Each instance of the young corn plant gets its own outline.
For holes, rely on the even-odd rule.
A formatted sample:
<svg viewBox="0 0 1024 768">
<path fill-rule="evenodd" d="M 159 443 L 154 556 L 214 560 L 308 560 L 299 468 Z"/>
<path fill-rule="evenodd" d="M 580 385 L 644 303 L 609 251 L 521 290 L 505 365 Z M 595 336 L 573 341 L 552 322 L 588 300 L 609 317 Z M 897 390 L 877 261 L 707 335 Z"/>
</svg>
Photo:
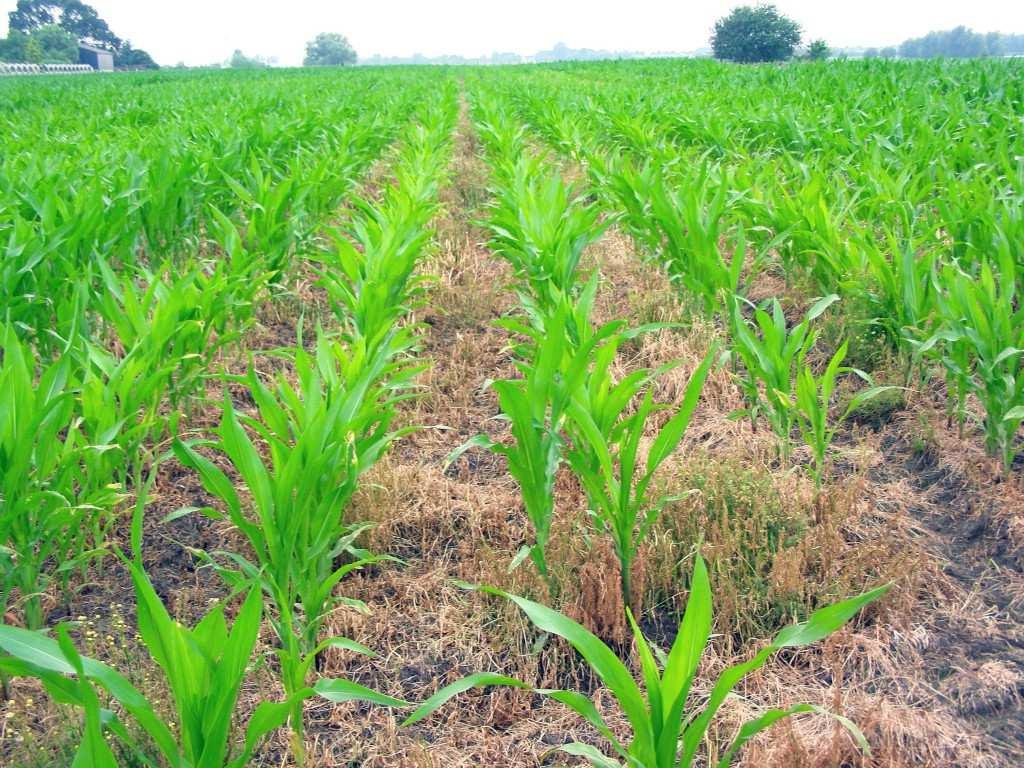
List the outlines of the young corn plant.
<svg viewBox="0 0 1024 768">
<path fill-rule="evenodd" d="M 834 294 L 818 300 L 808 311 L 800 323 L 789 329 L 780 304 L 776 298 L 772 300 L 770 313 L 761 308 L 754 308 L 754 330 L 743 315 L 741 309 L 742 298 L 734 297 L 731 306 L 732 351 L 743 364 L 743 373 L 739 375 L 739 382 L 747 401 L 747 408 L 736 415 L 749 417 L 755 430 L 758 418 L 764 416 L 780 441 L 780 455 L 787 462 L 790 455 L 792 431 L 796 417 L 794 387 L 799 369 L 804 368 L 804 358 L 816 342 L 817 334 L 809 325 L 840 297 Z"/>
<path fill-rule="evenodd" d="M 85 535 L 94 519 L 110 512 L 120 499 L 119 487 L 114 483 L 112 473 L 92 472 L 95 457 L 105 452 L 106 446 L 90 444 L 79 427 L 69 355 L 41 368 L 30 347 L 19 340 L 12 327 L 3 325 L 0 329 L 0 617 L 6 613 L 12 594 L 16 591 L 26 626 L 34 629 L 44 624 L 42 595 L 56 579 L 66 589 L 70 573 L 98 554 Z"/>
<path fill-rule="evenodd" d="M 890 231 L 887 238 L 889 256 L 879 247 L 866 247 L 870 279 L 863 285 L 875 315 L 874 322 L 881 326 L 891 345 L 902 351 L 915 342 L 919 342 L 927 331 L 935 306 L 935 294 L 932 277 L 935 255 L 934 251 L 920 252 L 912 239 L 900 240 Z M 906 364 L 909 376 L 913 358 L 907 355 Z"/>
<path fill-rule="evenodd" d="M 446 461 L 449 465 L 472 447 L 484 448 L 506 459 L 509 472 L 519 484 L 525 510 L 533 530 L 534 542 L 522 548 L 513 563 L 513 568 L 528 556 L 554 596 L 558 590 L 546 554 L 554 508 L 554 487 L 557 471 L 564 458 L 564 428 L 573 397 L 582 385 L 592 351 L 616 329 L 611 326 L 595 334 L 578 347 L 573 346 L 567 331 L 568 313 L 564 304 L 553 316 L 547 317 L 540 331 L 525 325 L 514 325 L 531 340 L 517 349 L 525 356 L 516 364 L 523 378 L 493 381 L 491 386 L 497 394 L 502 418 L 509 422 L 513 439 L 510 445 L 498 442 L 484 434 L 478 435 L 455 450 Z"/>
<path fill-rule="evenodd" d="M 304 202 L 310 188 L 291 173 L 277 177 L 265 169 L 274 165 L 253 153 L 248 166 L 239 180 L 226 175 L 224 181 L 236 195 L 245 216 L 242 239 L 246 251 L 262 254 L 272 282 L 278 284 L 284 280 L 293 258 L 293 250 L 306 215 Z"/>
<path fill-rule="evenodd" d="M 651 497 L 651 485 L 657 470 L 678 446 L 686 431 L 714 359 L 715 350 L 711 351 L 693 373 L 676 411 L 656 434 L 644 458 L 641 448 L 650 416 L 665 407 L 654 404 L 653 387 L 659 375 L 669 366 L 654 372 L 639 368 L 616 383 L 610 370 L 620 343 L 636 333 L 617 333 L 595 350 L 592 364 L 585 381 L 576 391 L 568 410 L 567 431 L 571 439 L 566 460 L 586 491 L 590 511 L 599 532 L 610 537 L 620 565 L 620 581 L 624 606 L 638 606 L 631 584 L 632 568 L 637 552 L 666 504 L 680 497 L 671 495 Z"/>
<path fill-rule="evenodd" d="M 1024 308 L 1018 307 L 1017 294 L 1019 271 L 1009 247 L 999 248 L 995 265 L 988 260 L 981 262 L 976 274 L 970 274 L 955 265 L 948 265 L 940 272 L 938 304 L 941 327 L 919 350 L 924 354 L 936 348 L 952 386 L 957 416 L 962 426 L 967 415 L 966 396 L 973 393 L 984 409 L 983 425 L 987 450 L 1001 461 L 1004 472 L 1008 472 L 1018 449 L 1015 438 L 1024 419 Z"/>
<path fill-rule="evenodd" d="M 396 351 L 407 349 L 411 331 L 401 323 L 417 303 L 423 284 L 430 278 L 414 274 L 431 239 L 430 222 L 440 210 L 436 192 L 446 173 L 452 116 L 446 102 L 424 115 L 424 123 L 416 125 L 404 135 L 404 147 L 395 164 L 395 184 L 385 188 L 379 203 L 357 197 L 352 201 L 355 211 L 347 226 L 333 234 L 334 248 L 315 257 L 320 264 L 321 283 L 329 293 L 335 313 L 346 332 L 353 339 L 364 340 L 369 350 L 392 345 Z"/>
<path fill-rule="evenodd" d="M 650 643 L 642 634 L 630 611 L 628 617 L 634 634 L 644 686 L 642 690 L 626 666 L 608 646 L 578 623 L 543 605 L 493 588 L 465 586 L 510 600 L 522 610 L 539 631 L 562 637 L 575 648 L 610 692 L 632 729 L 631 739 L 624 743 L 614 734 L 591 699 L 575 691 L 542 689 L 534 691 L 562 703 L 585 719 L 607 741 L 614 756 L 609 756 L 589 744 L 570 743 L 555 750 L 586 759 L 595 768 L 686 768 L 713 763 L 720 768 L 728 768 L 749 740 L 782 718 L 809 712 L 830 715 L 848 730 L 862 750 L 869 751 L 865 738 L 851 720 L 812 704 L 797 704 L 784 709 L 770 709 L 743 725 L 719 758 L 700 754 L 707 732 L 721 705 L 746 676 L 761 668 L 771 657 L 783 649 L 805 647 L 825 639 L 889 589 L 887 585 L 813 612 L 806 622 L 789 625 L 747 661 L 722 670 L 707 696 L 697 697 L 691 690 L 712 629 L 712 596 L 706 566 L 698 554 L 694 568 L 689 599 L 675 640 L 667 655 Z M 513 678 L 483 673 L 469 676 L 439 690 L 411 714 L 404 726 L 422 720 L 453 697 L 473 687 L 495 685 L 532 688 Z"/>
<path fill-rule="evenodd" d="M 248 719 L 241 743 L 236 743 L 235 724 L 241 687 L 248 673 L 261 624 L 263 601 L 259 584 L 243 580 L 237 587 L 243 601 L 230 627 L 225 614 L 228 601 L 219 602 L 192 628 L 184 626 L 169 614 L 142 567 L 138 544 L 141 538 L 141 504 L 137 505 L 133 528 L 134 558 L 121 557 L 130 573 L 135 591 L 138 631 L 151 658 L 161 670 L 173 704 L 171 717 L 120 673 L 99 661 L 79 656 L 64 625 L 58 626 L 56 640 L 43 633 L 0 624 L 0 669 L 7 675 L 37 677 L 55 700 L 82 708 L 85 714 L 84 733 L 73 765 L 112 768 L 119 764 L 105 736 L 116 738 L 130 763 L 155 768 L 164 764 L 173 768 L 244 768 L 264 737 L 284 723 L 297 705 L 316 694 L 335 702 L 358 699 L 390 706 L 407 706 L 407 702 L 380 694 L 345 680 L 319 680 L 316 685 L 291 692 L 284 702 L 261 702 Z M 118 712 L 100 706 L 97 687 L 118 704 Z M 346 647 L 361 653 L 371 652 L 349 640 Z M 147 736 L 142 743 L 134 734 L 139 729 Z M 128 729 L 127 718 L 137 727 Z"/>
<path fill-rule="evenodd" d="M 172 448 L 181 462 L 197 470 L 205 488 L 224 505 L 224 512 L 206 509 L 206 514 L 227 519 L 248 541 L 252 558 L 234 552 L 212 553 L 206 557 L 231 584 L 247 578 L 257 582 L 276 609 L 269 618 L 278 640 L 277 655 L 286 696 L 293 702 L 290 718 L 297 760 L 303 757 L 302 702 L 293 698 L 304 689 L 319 652 L 332 645 L 352 646 L 345 638 L 319 639 L 324 616 L 339 604 L 362 605 L 335 595 L 335 588 L 346 574 L 381 559 L 355 546 L 355 540 L 365 527 L 346 521 L 345 510 L 362 474 L 373 465 L 393 441 L 410 430 L 392 430 L 397 407 L 418 369 L 391 360 L 385 349 L 370 355 L 364 346 L 349 350 L 321 334 L 312 355 L 298 346 L 295 357 L 298 387 L 281 376 L 272 390 L 252 371 L 238 381 L 246 385 L 257 407 L 257 417 L 242 416 L 226 398 L 216 440 L 208 445 L 230 461 L 252 501 L 244 504 L 229 478 L 193 446 L 177 440 Z M 262 456 L 246 427 L 266 446 L 267 459 Z"/>
<path fill-rule="evenodd" d="M 564 182 L 559 172 L 547 168 L 541 158 L 525 153 L 511 163 L 498 188 L 487 225 L 492 234 L 489 246 L 494 252 L 509 262 L 523 290 L 524 298 L 547 314 L 565 299 L 574 300 L 582 284 L 579 268 L 584 249 L 600 238 L 608 223 L 599 222 L 599 207 L 587 201 Z"/>
<path fill-rule="evenodd" d="M 683 172 L 677 167 L 668 167 L 649 161 L 638 167 L 630 160 L 610 157 L 591 169 L 595 179 L 624 211 L 626 224 L 643 251 L 661 263 L 671 279 L 698 298 L 706 312 L 721 312 L 727 307 L 727 299 L 738 292 L 746 258 L 747 243 L 742 225 L 736 229 L 731 254 L 724 253 L 720 243 L 727 234 L 727 218 L 732 208 L 729 192 L 731 181 L 727 171 L 705 163 L 697 173 Z"/>
<path fill-rule="evenodd" d="M 0 649 L 8 656 L 0 657 L 0 669 L 13 676 L 32 676 L 41 680 L 53 699 L 80 707 L 86 712 L 84 734 L 74 764 L 113 768 L 118 764 L 104 734 L 112 734 L 137 763 L 154 767 L 163 763 L 178 768 L 237 768 L 245 765 L 263 736 L 283 723 L 289 710 L 289 703 L 262 703 L 251 716 L 241 750 L 232 750 L 233 723 L 239 694 L 259 632 L 263 605 L 258 585 L 242 583 L 239 593 L 245 597 L 230 629 L 225 616 L 226 600 L 215 605 L 193 629 L 173 619 L 154 589 L 141 561 L 142 514 L 149 482 L 137 498 L 131 530 L 133 557 L 118 553 L 132 579 L 135 594 L 138 632 L 145 647 L 163 673 L 175 712 L 170 720 L 124 676 L 102 662 L 80 656 L 69 638 L 67 625 L 58 627 L 56 640 L 43 633 L 0 624 Z M 127 714 L 157 750 L 160 760 L 148 755 L 121 718 Z M 100 707 L 95 688 L 101 689 L 119 705 L 122 715 Z M 304 698 L 313 695 L 312 689 L 298 693 Z"/>
<path fill-rule="evenodd" d="M 101 259 L 97 260 L 105 289 L 95 302 L 101 316 L 113 332 L 121 348 L 165 375 L 165 395 L 172 406 L 181 407 L 193 395 L 202 395 L 209 363 L 218 351 L 235 341 L 251 319 L 253 302 L 269 278 L 240 247 L 236 231 L 221 229 L 226 248 L 226 258 L 213 263 L 212 269 L 203 264 L 187 264 L 179 268 L 167 262 L 155 273 L 142 269 L 139 274 L 120 277 Z M 221 227 L 231 227 L 230 223 L 218 220 Z"/>
<path fill-rule="evenodd" d="M 843 414 L 835 422 L 829 419 L 830 408 L 839 375 L 849 372 L 870 383 L 870 378 L 862 371 L 841 365 L 847 354 L 847 344 L 843 343 L 832 357 L 822 375 L 817 377 L 809 366 L 801 365 L 798 371 L 795 386 L 795 411 L 797 425 L 802 438 L 812 452 L 812 473 L 817 491 L 821 490 L 827 467 L 828 451 L 839 424 L 862 405 L 881 394 L 895 388 L 888 386 L 871 386 L 858 392 L 852 397 Z"/>
</svg>

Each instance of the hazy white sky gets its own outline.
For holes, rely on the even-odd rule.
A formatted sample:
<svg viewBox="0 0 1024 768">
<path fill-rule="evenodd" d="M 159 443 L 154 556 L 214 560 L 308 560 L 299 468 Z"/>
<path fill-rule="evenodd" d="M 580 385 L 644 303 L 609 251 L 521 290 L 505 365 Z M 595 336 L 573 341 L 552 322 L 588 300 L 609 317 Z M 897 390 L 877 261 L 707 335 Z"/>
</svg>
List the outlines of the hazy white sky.
<svg viewBox="0 0 1024 768">
<path fill-rule="evenodd" d="M 237 47 L 247 54 L 278 58 L 282 64 L 301 64 L 305 42 L 323 30 L 347 34 L 360 56 L 382 55 L 393 56 L 456 54 L 475 56 L 498 50 L 530 54 L 561 41 L 572 47 L 649 51 L 687 51 L 706 45 L 714 20 L 747 0 L 490 0 L 362 0 L 358 2 L 331 2 L 327 0 L 90 0 L 117 35 L 146 50 L 161 64 L 205 64 L 226 60 Z M 945 29 L 964 24 L 980 32 L 995 31 L 1024 33 L 1024 1 L 1011 0 L 776 0 L 777 7 L 803 24 L 805 39 L 821 37 L 834 46 L 887 45 L 937 29 Z M 7 15 L 17 0 L 0 0 L 0 33 L 6 29 Z"/>
</svg>

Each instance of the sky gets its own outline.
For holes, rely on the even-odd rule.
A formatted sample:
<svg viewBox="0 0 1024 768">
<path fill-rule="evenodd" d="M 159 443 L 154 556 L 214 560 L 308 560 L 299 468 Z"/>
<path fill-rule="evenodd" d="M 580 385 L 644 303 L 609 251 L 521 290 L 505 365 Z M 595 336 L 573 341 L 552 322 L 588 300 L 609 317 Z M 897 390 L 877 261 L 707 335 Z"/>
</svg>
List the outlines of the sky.
<svg viewBox="0 0 1024 768">
<path fill-rule="evenodd" d="M 365 0 L 361 2 L 331 2 L 327 0 L 92 0 L 91 4 L 119 36 L 148 51 L 159 64 L 204 65 L 226 60 L 236 48 L 251 56 L 274 57 L 283 65 L 301 64 L 305 43 L 320 32 L 339 32 L 347 36 L 361 57 L 457 54 L 473 58 L 496 51 L 531 54 L 563 42 L 571 47 L 652 52 L 689 51 L 705 46 L 715 20 L 745 0 L 473 0 Z M 776 0 L 778 8 L 802 24 L 806 39 L 824 38 L 833 47 L 885 46 L 938 29 L 947 29 L 963 24 L 979 32 L 1024 33 L 1024 1 L 1009 0 Z M 0 32 L 6 33 L 7 15 L 17 0 L 0 0 Z"/>
</svg>

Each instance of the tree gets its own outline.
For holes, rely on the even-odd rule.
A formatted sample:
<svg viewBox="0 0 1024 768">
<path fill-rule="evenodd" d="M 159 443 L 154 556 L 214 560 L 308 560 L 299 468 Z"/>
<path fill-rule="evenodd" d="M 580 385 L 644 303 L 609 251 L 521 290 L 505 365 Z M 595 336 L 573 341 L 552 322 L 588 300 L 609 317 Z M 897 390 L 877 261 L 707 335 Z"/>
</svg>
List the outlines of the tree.
<svg viewBox="0 0 1024 768">
<path fill-rule="evenodd" d="M 801 28 L 796 22 L 784 16 L 772 5 L 761 5 L 756 7 L 746 6 L 738 7 L 729 14 L 716 22 L 711 42 L 715 58 L 744 63 L 780 61 L 790 58 L 801 39 Z"/>
<path fill-rule="evenodd" d="M 125 41 L 115 56 L 115 65 L 117 68 L 132 69 L 159 69 L 159 66 L 146 51 L 133 48 L 129 42 Z"/>
<path fill-rule="evenodd" d="M 0 40 L 0 61 L 14 63 L 23 63 L 29 61 L 28 54 L 29 45 L 31 38 L 26 34 L 16 30 L 12 30 L 7 38 Z"/>
<path fill-rule="evenodd" d="M 257 58 L 251 58 L 246 56 L 240 49 L 236 49 L 228 62 L 228 66 L 233 69 L 247 69 L 264 68 L 268 65 L 263 61 Z"/>
<path fill-rule="evenodd" d="M 827 43 L 823 39 L 818 39 L 811 42 L 808 47 L 807 58 L 814 61 L 826 60 L 830 57 L 831 51 Z"/>
<path fill-rule="evenodd" d="M 902 58 L 919 58 L 948 57 L 967 58 L 1002 55 L 1006 49 L 1006 43 L 1012 40 L 1011 36 L 1003 36 L 996 33 L 982 34 L 976 33 L 965 27 L 961 26 L 952 30 L 931 32 L 923 37 L 905 40 L 899 47 L 898 52 Z"/>
<path fill-rule="evenodd" d="M 0 41 L 0 61 L 20 63 L 76 63 L 78 59 L 78 43 L 74 36 L 55 24 L 48 24 L 35 29 L 29 34 L 16 30 L 11 31 L 9 37 Z"/>
<path fill-rule="evenodd" d="M 307 44 L 304 66 L 340 66 L 356 64 L 357 54 L 345 36 L 337 33 L 321 33 L 312 41 Z"/>
<path fill-rule="evenodd" d="M 43 62 L 43 57 L 44 53 L 41 45 L 36 38 L 30 36 L 25 47 L 24 56 L 24 62 L 31 63 L 39 64 Z"/>
<path fill-rule="evenodd" d="M 9 28 L 28 34 L 45 26 L 58 25 L 62 28 L 87 44 L 113 51 L 118 50 L 123 42 L 110 29 L 108 25 L 97 13 L 95 9 L 79 0 L 19 0 L 15 10 L 9 14 Z"/>
<path fill-rule="evenodd" d="M 38 41 L 42 63 L 78 63 L 78 43 L 76 37 L 59 26 L 52 24 L 41 27 L 33 32 L 30 37 L 32 41 Z"/>
<path fill-rule="evenodd" d="M 115 53 L 115 66 L 135 68 L 159 68 L 149 54 L 142 50 L 133 48 L 129 42 L 123 40 L 113 33 L 106 21 L 101 18 L 93 7 L 78 0 L 18 0 L 16 9 L 9 14 L 10 41 L 18 33 L 30 36 L 48 27 L 57 27 L 71 36 L 75 41 L 79 41 Z M 14 47 L 24 55 L 20 41 L 15 41 Z M 47 56 L 47 45 L 43 42 L 43 56 Z M 16 61 L 29 59 L 14 59 L 7 56 L 7 60 Z M 77 61 L 77 51 L 70 61 Z"/>
</svg>

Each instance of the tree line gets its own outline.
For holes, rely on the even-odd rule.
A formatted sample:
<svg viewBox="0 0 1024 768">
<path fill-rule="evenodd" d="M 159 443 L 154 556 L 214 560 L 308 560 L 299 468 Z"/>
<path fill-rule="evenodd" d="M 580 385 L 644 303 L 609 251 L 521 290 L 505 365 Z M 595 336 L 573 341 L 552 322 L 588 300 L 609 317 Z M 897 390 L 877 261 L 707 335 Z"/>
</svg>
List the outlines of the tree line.
<svg viewBox="0 0 1024 768">
<path fill-rule="evenodd" d="M 883 57 L 888 58 L 898 57 L 910 59 L 947 57 L 954 58 L 975 58 L 1024 54 L 1024 34 L 977 33 L 964 26 L 960 26 L 954 29 L 946 31 L 933 31 L 922 37 L 909 39 L 899 45 L 882 48 L 867 48 L 864 53 L 865 58 Z"/>
<path fill-rule="evenodd" d="M 77 63 L 79 59 L 79 42 L 108 51 L 114 55 L 115 66 L 119 68 L 158 68 L 151 56 L 144 50 L 134 48 L 129 41 L 119 38 L 91 6 L 77 0 L 19 0 L 14 11 L 9 13 L 9 37 L 0 40 L 0 61 L 16 63 Z"/>
</svg>

